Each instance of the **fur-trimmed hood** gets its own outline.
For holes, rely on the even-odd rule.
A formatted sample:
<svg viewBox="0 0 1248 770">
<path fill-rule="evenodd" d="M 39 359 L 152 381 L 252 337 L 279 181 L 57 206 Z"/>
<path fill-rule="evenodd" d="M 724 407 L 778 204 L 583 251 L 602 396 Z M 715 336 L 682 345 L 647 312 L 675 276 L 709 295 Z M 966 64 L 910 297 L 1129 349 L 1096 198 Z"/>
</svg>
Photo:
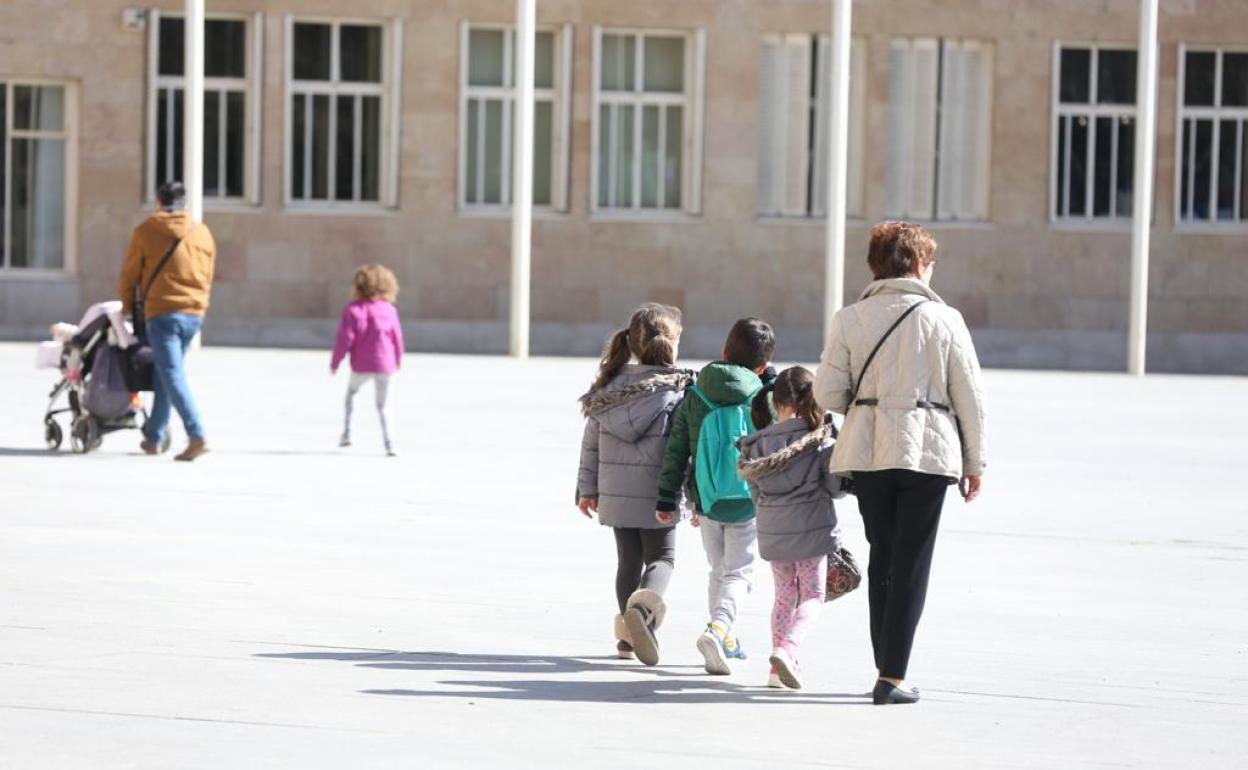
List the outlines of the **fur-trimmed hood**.
<svg viewBox="0 0 1248 770">
<path fill-rule="evenodd" d="M 626 441 L 634 441 L 643 435 L 658 416 L 673 409 L 683 396 L 684 389 L 693 382 L 694 374 L 689 371 L 666 367 L 629 364 L 604 388 L 584 394 L 580 400 L 582 412 L 586 417 L 596 420 L 602 429 Z"/>
<path fill-rule="evenodd" d="M 826 422 L 816 430 L 809 430 L 803 420 L 794 418 L 769 428 L 741 439 L 740 446 L 742 453 L 738 465 L 738 471 L 742 479 L 750 482 L 784 469 L 804 453 L 826 448 L 833 441 L 832 423 Z M 773 437 L 790 441 L 774 451 L 751 458 L 751 447 L 763 451 L 767 450 L 759 444 L 773 444 L 777 442 L 765 440 Z M 803 430 L 805 435 L 799 436 Z"/>
</svg>

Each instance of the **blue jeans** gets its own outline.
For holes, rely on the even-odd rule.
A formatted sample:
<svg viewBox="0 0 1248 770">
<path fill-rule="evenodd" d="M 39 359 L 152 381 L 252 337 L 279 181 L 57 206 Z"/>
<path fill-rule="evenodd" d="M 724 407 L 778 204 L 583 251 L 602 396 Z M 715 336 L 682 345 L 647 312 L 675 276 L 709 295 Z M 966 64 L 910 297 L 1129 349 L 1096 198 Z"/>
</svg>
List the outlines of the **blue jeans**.
<svg viewBox="0 0 1248 770">
<path fill-rule="evenodd" d="M 202 325 L 202 317 L 187 314 L 167 313 L 148 319 L 146 323 L 148 341 L 152 349 L 155 369 L 154 402 L 145 430 L 147 440 L 159 446 L 164 438 L 171 415 L 171 408 L 176 409 L 190 438 L 204 438 L 204 433 L 195 404 L 190 392 L 185 373 L 184 360 L 187 349 Z"/>
</svg>

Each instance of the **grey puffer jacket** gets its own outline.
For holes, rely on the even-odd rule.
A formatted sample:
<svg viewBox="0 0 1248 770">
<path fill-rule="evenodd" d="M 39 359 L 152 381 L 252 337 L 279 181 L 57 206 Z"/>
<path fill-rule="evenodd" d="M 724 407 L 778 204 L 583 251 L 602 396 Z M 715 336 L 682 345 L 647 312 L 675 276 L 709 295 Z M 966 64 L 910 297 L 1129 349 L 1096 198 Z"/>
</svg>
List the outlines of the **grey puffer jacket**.
<svg viewBox="0 0 1248 770">
<path fill-rule="evenodd" d="M 655 505 L 658 477 L 671 427 L 673 413 L 684 396 L 684 390 L 693 380 L 692 373 L 675 368 L 629 364 L 605 387 L 581 397 L 582 409 L 587 418 L 582 443 L 576 495 L 580 498 L 597 498 L 599 521 L 604 525 L 621 528 L 657 528 L 665 526 L 655 519 Z"/>
<path fill-rule="evenodd" d="M 769 561 L 796 561 L 813 558 L 832 552 L 838 546 L 839 536 L 833 498 L 842 496 L 839 477 L 832 475 L 829 468 L 833 444 L 830 423 L 812 432 L 803 419 L 794 418 L 773 425 L 740 440 L 741 458 L 738 467 L 741 477 L 748 482 L 756 507 L 758 540 L 761 557 Z"/>
</svg>

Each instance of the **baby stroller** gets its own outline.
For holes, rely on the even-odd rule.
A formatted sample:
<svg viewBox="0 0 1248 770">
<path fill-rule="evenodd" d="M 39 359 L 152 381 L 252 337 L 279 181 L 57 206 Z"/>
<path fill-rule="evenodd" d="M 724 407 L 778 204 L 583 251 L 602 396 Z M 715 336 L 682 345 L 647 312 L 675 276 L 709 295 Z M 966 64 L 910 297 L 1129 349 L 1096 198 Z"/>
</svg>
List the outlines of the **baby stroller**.
<svg viewBox="0 0 1248 770">
<path fill-rule="evenodd" d="M 44 417 L 46 446 L 51 450 L 60 449 L 65 433 L 55 417 L 68 412 L 70 445 L 74 452 L 87 453 L 100 447 L 104 434 L 120 430 L 142 428 L 149 416 L 138 393 L 127 384 L 127 349 L 136 342 L 122 315 L 122 303 L 115 301 L 90 306 L 78 327 L 67 324 L 56 324 L 52 329 L 53 341 L 40 344 L 37 361 L 40 366 L 59 369 L 63 376 L 50 393 L 48 408 Z M 68 406 L 57 408 L 58 401 L 64 393 Z M 167 449 L 170 439 L 167 435 L 163 449 Z"/>
</svg>

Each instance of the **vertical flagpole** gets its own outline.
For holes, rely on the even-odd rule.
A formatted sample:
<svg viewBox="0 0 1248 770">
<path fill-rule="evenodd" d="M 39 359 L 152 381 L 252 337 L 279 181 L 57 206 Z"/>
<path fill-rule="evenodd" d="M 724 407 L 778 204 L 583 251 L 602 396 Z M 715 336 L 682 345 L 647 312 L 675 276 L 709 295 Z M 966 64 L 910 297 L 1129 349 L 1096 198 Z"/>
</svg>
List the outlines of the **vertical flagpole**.
<svg viewBox="0 0 1248 770">
<path fill-rule="evenodd" d="M 833 20 L 829 62 L 820 66 L 831 66 L 830 83 L 829 136 L 827 165 L 827 213 L 825 275 L 824 334 L 828 333 L 832 318 L 842 305 L 844 289 L 844 258 L 846 223 L 848 125 L 852 0 L 833 0 Z"/>
<path fill-rule="evenodd" d="M 513 165 L 512 184 L 512 243 L 510 317 L 510 354 L 518 359 L 529 356 L 533 145 L 535 38 L 535 0 L 516 0 L 516 48 Z"/>
<path fill-rule="evenodd" d="M 184 70 L 185 74 L 183 136 L 183 183 L 187 192 L 187 207 L 193 221 L 200 222 L 203 218 L 203 117 L 204 83 L 204 0 L 186 0 L 184 47 L 185 51 Z"/>
<path fill-rule="evenodd" d="M 1158 29 L 1158 0 L 1141 0 L 1138 49 L 1136 142 L 1135 153 L 1130 305 L 1128 344 L 1128 372 L 1141 377 L 1145 372 L 1146 358 L 1148 282 L 1151 214 L 1153 203 L 1156 116 Z"/>
</svg>

